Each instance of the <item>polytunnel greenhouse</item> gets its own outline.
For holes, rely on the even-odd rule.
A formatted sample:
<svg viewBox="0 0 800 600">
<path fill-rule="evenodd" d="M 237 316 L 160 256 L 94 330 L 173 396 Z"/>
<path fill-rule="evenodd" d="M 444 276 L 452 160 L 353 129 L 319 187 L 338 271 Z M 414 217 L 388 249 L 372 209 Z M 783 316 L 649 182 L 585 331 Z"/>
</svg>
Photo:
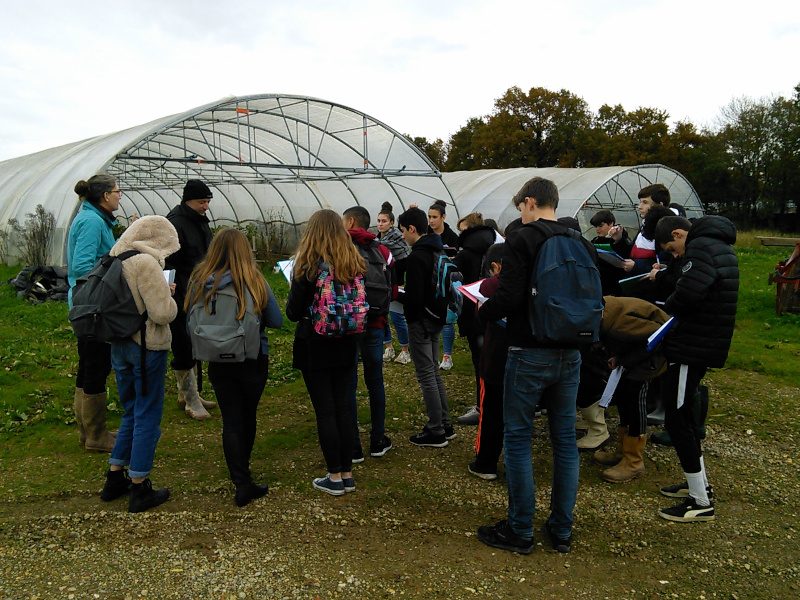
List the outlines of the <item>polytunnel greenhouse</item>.
<svg viewBox="0 0 800 600">
<path fill-rule="evenodd" d="M 124 194 L 116 216 L 124 226 L 133 215 L 165 214 L 179 202 L 183 186 L 188 179 L 206 180 L 214 195 L 207 215 L 215 226 L 235 224 L 263 227 L 276 223 L 286 233 L 290 247 L 313 212 L 323 207 L 341 211 L 353 205 L 363 205 L 375 216 L 383 201 L 391 202 L 397 215 L 413 203 L 424 209 L 439 198 L 452 207 L 447 216 L 453 227 L 460 216 L 476 210 L 504 225 L 518 216 L 509 200 L 525 181 L 536 175 L 554 180 L 560 191 L 559 216 L 577 216 L 584 231 L 590 231 L 589 218 L 599 208 L 613 209 L 620 223 L 632 228 L 638 227 L 637 191 L 649 183 L 662 182 L 670 189 L 673 201 L 685 206 L 689 217 L 702 215 L 702 205 L 690 183 L 676 171 L 660 165 L 587 169 L 514 169 L 440 173 L 434 164 L 404 136 L 371 116 L 338 104 L 308 97 L 268 94 L 229 98 L 139 126 L 0 162 L 0 229 L 8 231 L 8 220 L 15 219 L 22 224 L 38 204 L 55 217 L 55 230 L 49 253 L 51 264 L 64 265 L 67 233 L 80 204 L 73 190 L 76 182 L 103 170 L 117 177 Z M 15 239 L 8 241 L 9 260 L 14 261 Z"/>
</svg>

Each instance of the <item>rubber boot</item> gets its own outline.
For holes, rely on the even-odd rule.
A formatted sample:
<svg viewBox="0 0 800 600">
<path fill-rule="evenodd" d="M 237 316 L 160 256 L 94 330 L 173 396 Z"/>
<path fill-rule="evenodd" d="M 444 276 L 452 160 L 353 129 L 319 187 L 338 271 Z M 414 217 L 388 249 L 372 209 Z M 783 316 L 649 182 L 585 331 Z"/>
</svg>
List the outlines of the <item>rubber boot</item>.
<svg viewBox="0 0 800 600">
<path fill-rule="evenodd" d="M 645 470 L 643 455 L 647 438 L 646 434 L 641 436 L 625 436 L 623 439 L 623 456 L 621 461 L 615 466 L 603 471 L 601 476 L 605 481 L 613 483 L 620 483 L 630 481 L 642 475 Z"/>
<path fill-rule="evenodd" d="M 114 446 L 116 440 L 115 435 L 109 432 L 106 426 L 107 404 L 107 397 L 105 392 L 97 394 L 83 394 L 83 401 L 82 420 L 86 434 L 85 449 L 89 451 L 105 452 L 110 453 Z"/>
<path fill-rule="evenodd" d="M 204 408 L 208 409 L 212 409 L 217 407 L 217 403 L 214 401 L 204 399 L 203 397 L 199 395 L 199 391 L 196 392 L 200 401 Z M 197 375 L 196 366 L 190 370 L 192 379 L 193 379 L 195 388 L 196 390 L 197 382 Z"/>
<path fill-rule="evenodd" d="M 150 479 L 146 478 L 140 484 L 133 483 L 130 489 L 129 506 L 128 511 L 131 513 L 139 513 L 164 503 L 170 497 L 170 490 L 167 488 L 153 489 Z"/>
<path fill-rule="evenodd" d="M 623 454 L 622 450 L 623 440 L 627 433 L 627 426 L 619 426 L 617 430 L 617 444 L 613 447 L 609 447 L 604 450 L 596 450 L 593 456 L 594 460 L 601 465 L 608 466 L 616 465 L 622 458 Z"/>
<path fill-rule="evenodd" d="M 193 370 L 174 370 L 178 386 L 179 406 L 183 404 L 185 413 L 195 420 L 206 420 L 211 416 L 201 402 L 197 392 L 196 381 L 193 375 Z"/>
<path fill-rule="evenodd" d="M 604 443 L 610 437 L 605 420 L 605 412 L 604 408 L 600 406 L 599 401 L 586 408 L 580 409 L 580 412 L 589 426 L 586 435 L 577 440 L 577 447 L 582 450 L 594 450 Z"/>
<path fill-rule="evenodd" d="M 86 439 L 86 432 L 83 421 L 83 416 L 84 392 L 82 388 L 75 387 L 73 408 L 79 433 L 79 442 L 82 447 L 85 447 Z"/>
</svg>

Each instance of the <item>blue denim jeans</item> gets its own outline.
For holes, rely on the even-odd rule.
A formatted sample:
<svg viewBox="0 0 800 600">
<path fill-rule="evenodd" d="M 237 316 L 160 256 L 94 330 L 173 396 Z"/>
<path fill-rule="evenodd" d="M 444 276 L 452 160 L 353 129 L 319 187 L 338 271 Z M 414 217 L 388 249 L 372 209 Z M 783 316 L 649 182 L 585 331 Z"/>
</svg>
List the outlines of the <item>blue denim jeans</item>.
<svg viewBox="0 0 800 600">
<path fill-rule="evenodd" d="M 408 329 L 404 314 L 402 313 L 389 311 L 389 314 L 391 321 L 394 326 L 397 334 L 397 339 L 401 346 L 406 347 L 408 346 Z M 384 343 L 388 345 L 392 340 L 391 330 L 388 321 L 384 329 Z"/>
<path fill-rule="evenodd" d="M 120 401 L 124 411 L 109 464 L 120 466 L 129 466 L 129 475 L 133 478 L 146 478 L 152 469 L 155 451 L 161 433 L 160 426 L 163 410 L 165 376 L 167 361 L 167 351 L 147 350 L 145 359 L 147 394 L 142 394 L 141 347 L 132 341 L 111 343 L 111 360 L 116 376 L 116 380 Z"/>
<path fill-rule="evenodd" d="M 553 452 L 553 473 L 549 524 L 554 535 L 564 539 L 570 535 L 573 522 L 573 511 L 577 495 L 579 471 L 579 459 L 575 432 L 576 404 L 581 358 L 578 350 L 513 347 L 509 349 L 504 382 L 504 453 L 509 502 L 508 511 L 509 524 L 516 534 L 527 539 L 532 537 L 535 506 L 535 480 L 532 467 L 531 451 L 532 423 L 535 411 L 540 404 L 547 409 L 550 435 Z"/>
<path fill-rule="evenodd" d="M 385 408 L 386 402 L 383 372 L 383 348 L 384 330 L 368 327 L 357 343 L 363 365 L 364 379 L 368 392 L 370 406 L 371 424 L 370 442 L 375 444 L 381 441 L 385 432 Z M 352 374 L 346 392 L 352 406 L 352 410 L 355 427 L 355 434 L 356 448 L 360 447 L 360 440 L 358 433 L 357 399 L 356 395 L 358 380 L 358 368 L 352 370 Z"/>
<path fill-rule="evenodd" d="M 452 355 L 455 339 L 455 324 L 445 324 L 442 329 L 441 335 L 443 342 L 443 354 Z"/>
</svg>

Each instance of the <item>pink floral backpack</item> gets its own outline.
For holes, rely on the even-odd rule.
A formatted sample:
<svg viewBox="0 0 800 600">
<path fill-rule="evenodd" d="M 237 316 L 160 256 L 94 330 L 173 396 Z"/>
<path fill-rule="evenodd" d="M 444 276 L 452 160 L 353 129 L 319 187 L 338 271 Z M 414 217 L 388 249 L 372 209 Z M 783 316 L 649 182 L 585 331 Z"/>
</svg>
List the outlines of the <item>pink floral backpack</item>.
<svg viewBox="0 0 800 600">
<path fill-rule="evenodd" d="M 316 283 L 316 288 L 311 308 L 311 316 L 314 329 L 317 334 L 327 337 L 338 337 L 363 333 L 365 329 L 369 306 L 366 299 L 366 291 L 363 275 L 357 275 L 353 282 L 342 283 L 335 280 L 331 269 L 327 263 L 320 262 Z"/>
</svg>

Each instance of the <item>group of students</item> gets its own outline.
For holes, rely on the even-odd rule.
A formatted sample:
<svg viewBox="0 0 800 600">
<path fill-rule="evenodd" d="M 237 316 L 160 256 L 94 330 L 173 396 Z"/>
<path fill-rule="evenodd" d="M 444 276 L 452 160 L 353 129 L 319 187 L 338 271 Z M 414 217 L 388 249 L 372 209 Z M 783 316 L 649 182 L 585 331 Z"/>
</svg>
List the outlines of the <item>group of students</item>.
<svg viewBox="0 0 800 600">
<path fill-rule="evenodd" d="M 663 185 L 648 186 L 639 193 L 643 229 L 632 243 L 605 212 L 593 219 L 600 243 L 609 243 L 620 260 L 615 273 L 600 264 L 606 307 L 602 342 L 591 346 L 550 344 L 539 341 L 529 322 L 530 279 L 541 247 L 551 237 L 564 234 L 576 224 L 556 217 L 558 190 L 551 181 L 534 177 L 512 199 L 522 216 L 505 229 L 505 239 L 476 212 L 460 220 L 458 236 L 444 223 L 445 207 L 437 202 L 426 213 L 413 205 L 396 218 L 387 202 L 377 216 L 377 235 L 370 232 L 370 213 L 358 205 L 342 213 L 321 209 L 310 216 L 295 253 L 285 315 L 296 324 L 291 364 L 300 371 L 315 411 L 319 441 L 328 472 L 312 481 L 313 488 L 337 497 L 356 490 L 352 465 L 365 459 L 358 432 L 356 396 L 359 356 L 370 401 L 370 456 L 383 457 L 393 446 L 385 431 L 386 397 L 383 378 L 383 361 L 413 362 L 427 419 L 421 431 L 408 438 L 413 445 L 442 448 L 455 437 L 440 360 L 440 339 L 451 322 L 432 284 L 443 257 L 453 262 L 464 285 L 483 279 L 479 291 L 483 302 L 465 302 L 457 323 L 469 346 L 475 377 L 475 408 L 465 418 L 478 420 L 474 459 L 466 468 L 481 479 L 496 479 L 502 452 L 509 495 L 508 518 L 478 530 L 478 539 L 492 546 L 525 554 L 532 550 L 535 493 L 530 444 L 534 414 L 546 408 L 554 456 L 552 509 L 543 529 L 557 551 L 569 552 L 578 479 L 578 441 L 575 434 L 576 404 L 591 423 L 602 420 L 600 400 L 611 367 L 628 366 L 614 395 L 621 421 L 617 449 L 595 453 L 612 464 L 608 481 L 624 481 L 640 474 L 646 422 L 646 391 L 657 379 L 669 431 L 687 481 L 661 489 L 663 495 L 683 499 L 680 505 L 660 510 L 661 517 L 682 522 L 713 520 L 713 492 L 707 481 L 695 411 L 696 390 L 707 369 L 724 365 L 732 337 L 738 284 L 734 226 L 722 217 L 706 216 L 693 223 L 669 210 L 669 193 Z M 111 176 L 98 175 L 75 186 L 84 203 L 69 232 L 70 283 L 73 288 L 99 257 L 139 251 L 122 268 L 140 309 L 147 312 L 146 365 L 142 371 L 138 336 L 102 348 L 80 339 L 75 411 L 85 448 L 112 451 L 102 499 L 111 500 L 130 493 L 129 510 L 136 513 L 166 501 L 170 491 L 152 488 L 149 477 L 160 429 L 168 348 L 172 347 L 179 388 L 189 416 L 202 419 L 208 414 L 197 390 L 186 315 L 198 303 L 207 309 L 221 288 L 235 289 L 242 314 L 248 305 L 258 314 L 262 341 L 258 357 L 239 363 L 210 363 L 208 371 L 223 418 L 223 448 L 239 507 L 267 493 L 267 486 L 253 481 L 248 467 L 256 432 L 256 411 L 268 373 L 268 346 L 264 328 L 282 326 L 282 315 L 242 233 L 232 229 L 205 235 L 210 190 L 198 179 L 187 182 L 180 207 L 167 217 L 149 216 L 135 220 L 115 243 L 111 231 L 121 192 Z M 361 290 L 365 313 L 359 335 L 325 335 L 317 326 L 321 282 L 334 286 L 328 291 Z M 642 371 L 642 333 L 626 339 L 613 318 L 632 317 L 658 325 L 665 321 L 664 312 L 677 320 L 659 348 L 664 363 L 638 379 L 631 374 Z M 105 378 L 113 365 L 124 414 L 116 438 L 105 429 Z M 619 279 L 641 272 L 651 285 L 640 299 L 620 298 Z M 394 324 L 402 347 L 398 356 L 391 356 L 389 321 Z M 188 353 L 182 363 L 174 343 L 188 339 Z M 161 269 L 176 268 L 175 284 L 168 284 Z M 581 240 L 596 261 L 594 245 Z M 661 309 L 652 303 L 656 297 L 665 299 Z M 340 298 L 329 301 L 341 309 Z"/>
</svg>

